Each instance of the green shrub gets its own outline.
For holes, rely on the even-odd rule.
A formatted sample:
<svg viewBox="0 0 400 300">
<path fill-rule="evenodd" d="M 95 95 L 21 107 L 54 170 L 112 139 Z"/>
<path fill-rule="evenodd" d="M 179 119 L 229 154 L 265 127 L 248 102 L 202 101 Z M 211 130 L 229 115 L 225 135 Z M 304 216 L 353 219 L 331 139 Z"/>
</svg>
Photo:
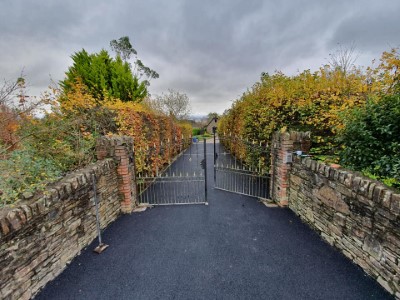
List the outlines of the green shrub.
<svg viewBox="0 0 400 300">
<path fill-rule="evenodd" d="M 193 128 L 192 133 L 193 136 L 196 136 L 201 134 L 201 129 L 199 128 Z"/>
<path fill-rule="evenodd" d="M 82 167 L 94 161 L 95 155 L 95 142 L 98 128 L 97 124 L 91 124 L 92 118 L 88 113 L 85 118 L 77 115 L 69 117 L 55 113 L 51 113 L 40 119 L 32 118 L 21 121 L 20 128 L 17 132 L 20 139 L 17 150 L 9 152 L 4 147 L 0 148 L 0 152 L 2 156 L 0 160 L 0 205 L 10 204 L 15 202 L 24 194 L 33 194 L 38 191 L 42 191 L 47 184 L 55 181 L 66 172 Z"/>
<path fill-rule="evenodd" d="M 90 120 L 85 120 L 80 116 L 77 115 L 68 117 L 54 113 L 52 113 L 40 119 L 34 119 L 23 125 L 18 133 L 25 138 L 21 144 L 21 149 L 29 149 L 37 157 L 53 161 L 57 168 L 65 172 L 82 167 L 93 161 L 95 153 L 95 140 L 97 133 L 92 128 L 88 128 L 87 124 Z"/>
<path fill-rule="evenodd" d="M 355 170 L 359 170 L 376 176 L 380 179 L 385 179 L 386 182 L 393 186 L 399 186 L 400 180 L 400 95 L 385 96 L 380 101 L 368 101 L 363 107 L 354 109 L 344 117 L 344 128 L 338 137 L 339 142 L 344 146 L 340 154 L 341 163 Z"/>
<path fill-rule="evenodd" d="M 61 174 L 61 171 L 54 161 L 37 156 L 33 150 L 14 150 L 8 158 L 0 160 L 0 206 L 7 204 L 13 203 L 19 199 L 23 193 L 33 194 L 37 191 L 43 189 L 49 183 L 58 179 Z"/>
</svg>

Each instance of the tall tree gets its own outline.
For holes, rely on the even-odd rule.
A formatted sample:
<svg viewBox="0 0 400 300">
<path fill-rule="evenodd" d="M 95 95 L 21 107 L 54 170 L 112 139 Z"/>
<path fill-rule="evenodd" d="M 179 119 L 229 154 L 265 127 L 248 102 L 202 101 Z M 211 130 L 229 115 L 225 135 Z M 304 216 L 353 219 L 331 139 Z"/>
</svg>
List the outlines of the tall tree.
<svg viewBox="0 0 400 300">
<path fill-rule="evenodd" d="M 133 47 L 130 42 L 129 37 L 125 36 L 117 40 L 113 40 L 110 42 L 110 46 L 113 51 L 125 61 L 125 62 L 129 60 L 132 54 L 137 56 L 137 52 Z"/>
<path fill-rule="evenodd" d="M 111 57 L 106 50 L 102 50 L 98 53 L 90 54 L 84 49 L 72 55 L 73 64 L 66 73 L 66 78 L 60 82 L 64 94 L 69 93 L 79 79 L 81 83 L 87 86 L 89 91 L 96 100 L 100 102 L 105 99 L 111 97 L 118 98 L 124 102 L 131 101 L 139 102 L 148 95 L 147 88 L 151 79 L 159 77 L 158 73 L 143 64 L 137 57 L 137 52 L 130 42 L 129 37 L 125 36 L 117 40 L 112 40 L 110 43 L 111 48 L 116 54 L 115 58 Z M 133 54 L 135 58 L 134 69 L 129 62 Z"/>
<path fill-rule="evenodd" d="M 140 83 L 138 77 L 133 75 L 129 64 L 123 61 L 119 55 L 114 60 L 106 50 L 102 50 L 98 53 L 89 54 L 86 50 L 82 49 L 81 51 L 75 53 L 71 56 L 73 60 L 73 64 L 66 73 L 66 78 L 60 82 L 64 94 L 67 94 L 74 86 L 77 80 L 81 80 L 83 84 L 87 86 L 89 91 L 97 101 L 101 102 L 103 100 L 110 97 L 118 98 L 124 102 L 131 101 L 141 101 L 147 94 L 147 82 L 143 81 Z"/>
<path fill-rule="evenodd" d="M 134 61 L 134 66 L 133 71 L 134 75 L 140 79 L 146 76 L 145 83 L 148 86 L 151 79 L 159 78 L 159 74 L 157 72 L 146 66 L 145 66 L 141 60 L 137 58 L 137 51 L 133 47 L 127 35 L 116 40 L 111 40 L 110 45 L 111 49 L 125 62 L 129 62 L 133 54 L 135 56 Z"/>
</svg>

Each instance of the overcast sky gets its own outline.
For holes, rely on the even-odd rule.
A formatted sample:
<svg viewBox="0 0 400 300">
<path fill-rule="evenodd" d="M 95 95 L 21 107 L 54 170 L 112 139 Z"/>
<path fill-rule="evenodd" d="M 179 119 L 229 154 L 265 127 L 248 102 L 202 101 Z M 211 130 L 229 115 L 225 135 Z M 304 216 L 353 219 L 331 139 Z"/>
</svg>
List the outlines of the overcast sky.
<svg viewBox="0 0 400 300">
<path fill-rule="evenodd" d="M 115 0 L 111 1 L 89 0 L 72 1 L 44 0 L 0 0 L 0 78 L 13 79 L 24 69 L 31 94 L 36 95 L 45 90 L 51 78 L 56 81 L 63 79 L 64 73 L 71 64 L 71 54 L 83 48 L 90 52 L 96 52 L 103 48 L 109 50 L 109 41 L 128 35 L 141 60 L 160 74 L 160 78 L 151 81 L 150 94 L 160 94 L 170 88 L 186 93 L 191 100 L 193 114 L 206 114 L 213 111 L 221 113 L 249 87 L 259 79 L 261 72 L 272 72 L 279 70 L 291 75 L 306 69 L 314 70 L 325 63 L 338 44 L 346 46 L 355 43 L 359 53 L 358 64 L 368 66 L 373 58 L 379 58 L 383 51 L 400 46 L 400 0 L 394 0 L 284 0 L 185 0 Z"/>
</svg>

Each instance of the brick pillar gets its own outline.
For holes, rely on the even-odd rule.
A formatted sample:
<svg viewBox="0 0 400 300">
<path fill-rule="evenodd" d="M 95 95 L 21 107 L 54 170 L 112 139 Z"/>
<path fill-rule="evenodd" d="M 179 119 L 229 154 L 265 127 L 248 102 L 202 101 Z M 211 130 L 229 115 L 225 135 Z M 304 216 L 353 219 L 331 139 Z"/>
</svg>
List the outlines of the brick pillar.
<svg viewBox="0 0 400 300">
<path fill-rule="evenodd" d="M 121 200 L 121 209 L 122 213 L 131 213 L 136 203 L 136 188 L 134 164 L 133 141 L 132 137 L 120 136 L 100 137 L 97 141 L 96 148 L 97 157 L 99 160 L 107 158 L 113 158 L 117 166 L 117 170 L 119 181 L 119 189 Z"/>
<path fill-rule="evenodd" d="M 271 199 L 281 206 L 288 206 L 288 194 L 289 182 L 288 177 L 291 166 L 291 157 L 294 151 L 300 150 L 304 153 L 308 153 L 311 144 L 310 139 L 310 132 L 276 132 L 273 136 L 272 142 L 271 159 Z"/>
</svg>

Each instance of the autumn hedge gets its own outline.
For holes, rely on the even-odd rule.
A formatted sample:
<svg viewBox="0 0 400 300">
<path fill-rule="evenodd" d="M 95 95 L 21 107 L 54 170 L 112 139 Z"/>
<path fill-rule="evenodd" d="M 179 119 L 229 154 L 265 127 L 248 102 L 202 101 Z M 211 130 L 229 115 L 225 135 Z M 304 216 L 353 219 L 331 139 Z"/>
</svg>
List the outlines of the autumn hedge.
<svg viewBox="0 0 400 300">
<path fill-rule="evenodd" d="M 268 143 L 276 130 L 299 130 L 312 132 L 314 154 L 326 154 L 331 155 L 338 154 L 344 147 L 338 142 L 337 137 L 344 129 L 345 119 L 353 109 L 365 106 L 368 100 L 378 101 L 386 95 L 395 94 L 399 92 L 400 71 L 400 59 L 396 48 L 391 51 L 384 52 L 377 66 L 365 68 L 355 67 L 345 72 L 339 68 L 334 69 L 329 66 L 324 66 L 314 72 L 306 70 L 296 75 L 289 76 L 279 72 L 272 74 L 263 74 L 258 82 L 233 103 L 232 107 L 226 111 L 218 123 L 218 130 L 220 134 L 227 133 L 245 140 L 253 140 Z M 244 146 L 238 152 L 244 157 L 249 157 Z"/>
</svg>

